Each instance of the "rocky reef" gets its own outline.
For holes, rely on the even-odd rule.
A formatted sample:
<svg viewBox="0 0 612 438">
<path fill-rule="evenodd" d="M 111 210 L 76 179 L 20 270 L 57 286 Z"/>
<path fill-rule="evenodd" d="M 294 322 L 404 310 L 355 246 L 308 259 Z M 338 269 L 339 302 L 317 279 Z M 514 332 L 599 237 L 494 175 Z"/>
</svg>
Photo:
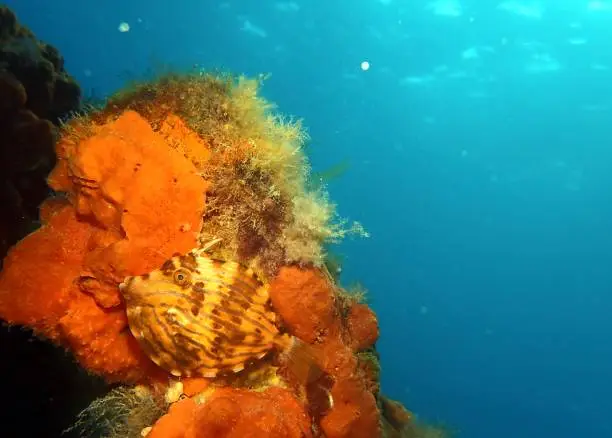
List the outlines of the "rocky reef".
<svg viewBox="0 0 612 438">
<path fill-rule="evenodd" d="M 0 254 L 4 257 L 8 248 L 37 227 L 38 205 L 50 194 L 45 179 L 55 164 L 54 146 L 57 127 L 60 121 L 80 108 L 80 88 L 64 67 L 64 60 L 54 47 L 37 39 L 29 29 L 20 25 L 12 10 L 0 5 L 0 129 L 2 133 L 0 140 L 0 202 L 3 207 L 0 212 Z"/>
</svg>

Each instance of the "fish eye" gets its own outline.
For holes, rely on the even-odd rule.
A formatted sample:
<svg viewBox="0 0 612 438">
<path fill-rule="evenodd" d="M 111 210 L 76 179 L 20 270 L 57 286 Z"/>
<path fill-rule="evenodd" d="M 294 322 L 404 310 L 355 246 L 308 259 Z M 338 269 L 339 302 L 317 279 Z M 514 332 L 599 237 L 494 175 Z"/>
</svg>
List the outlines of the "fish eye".
<svg viewBox="0 0 612 438">
<path fill-rule="evenodd" d="M 190 273 L 187 271 L 183 269 L 179 269 L 174 272 L 173 278 L 176 284 L 181 285 L 181 286 L 186 284 L 190 282 Z"/>
</svg>

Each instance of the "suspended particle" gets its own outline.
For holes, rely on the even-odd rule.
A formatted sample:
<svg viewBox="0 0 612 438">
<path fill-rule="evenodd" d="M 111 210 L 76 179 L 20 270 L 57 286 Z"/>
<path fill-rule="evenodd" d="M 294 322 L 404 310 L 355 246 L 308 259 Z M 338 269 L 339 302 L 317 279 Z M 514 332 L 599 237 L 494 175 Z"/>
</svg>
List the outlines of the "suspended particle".
<svg viewBox="0 0 612 438">
<path fill-rule="evenodd" d="M 363 61 L 360 66 L 363 71 L 365 71 L 369 70 L 370 66 L 370 63 L 367 61 Z"/>
<path fill-rule="evenodd" d="M 118 27 L 119 32 L 123 32 L 121 33 L 128 32 L 130 29 L 130 27 L 128 23 L 126 22 L 121 22 Z"/>
</svg>

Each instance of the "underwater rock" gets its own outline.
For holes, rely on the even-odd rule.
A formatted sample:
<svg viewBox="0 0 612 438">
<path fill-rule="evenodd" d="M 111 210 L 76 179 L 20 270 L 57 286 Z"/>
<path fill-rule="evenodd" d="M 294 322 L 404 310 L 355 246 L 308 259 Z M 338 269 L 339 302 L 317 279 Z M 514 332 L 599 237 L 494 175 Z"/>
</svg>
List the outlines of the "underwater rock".
<svg viewBox="0 0 612 438">
<path fill-rule="evenodd" d="M 33 112 L 36 116 L 57 123 L 71 112 L 79 108 L 81 95 L 80 87 L 64 68 L 64 60 L 57 49 L 51 45 L 36 39 L 35 35 L 27 28 L 19 24 L 15 15 L 7 6 L 0 6 L 0 64 L 3 70 L 12 74 L 23 86 L 27 96 L 27 108 Z"/>
<path fill-rule="evenodd" d="M 380 333 L 375 314 L 364 304 L 344 299 L 346 294 L 326 268 L 324 245 L 353 231 L 342 227 L 324 193 L 308 191 L 308 164 L 301 148 L 306 137 L 299 124 L 290 124 L 270 115 L 270 105 L 257 94 L 258 81 L 202 74 L 193 76 L 170 76 L 123 91 L 111 98 L 105 108 L 74 118 L 63 127 L 56 149 L 57 163 L 48 180 L 51 187 L 64 196 L 50 198 L 41 207 L 42 227 L 22 240 L 9 253 L 0 276 L 0 317 L 11 324 L 23 324 L 69 350 L 83 367 L 113 383 L 143 385 L 152 392 L 147 402 L 162 406 L 162 416 L 146 425 L 131 409 L 114 419 L 126 437 L 144 432 L 150 437 L 283 437 L 372 438 L 384 436 L 379 403 L 379 363 L 374 347 Z M 206 258 L 235 261 L 252 271 L 269 287 L 269 305 L 279 317 L 278 329 L 301 340 L 316 367 L 310 367 L 306 382 L 291 373 L 291 365 L 274 349 L 256 366 L 232 376 L 186 378 L 177 386 L 169 373 L 153 363 L 132 335 L 119 285 L 127 276 L 147 276 L 175 254 L 184 254 L 213 237 L 220 237 L 220 243 L 206 252 Z M 178 301 L 168 310 L 174 324 L 214 324 L 211 308 L 188 314 Z M 104 399 L 93 404 L 97 418 L 109 418 Z M 168 330 L 168 326 L 151 319 L 147 330 Z M 216 286 L 233 287 L 230 280 Z"/>
<path fill-rule="evenodd" d="M 31 31 L 19 24 L 13 12 L 5 6 L 0 6 L 0 130 L 3 134 L 0 138 L 0 203 L 3 207 L 0 213 L 0 257 L 4 257 L 9 247 L 38 227 L 38 206 L 50 194 L 45 179 L 55 164 L 54 145 L 56 138 L 56 124 L 80 108 L 80 87 L 64 69 L 63 60 L 56 48 L 37 39 Z"/>
<path fill-rule="evenodd" d="M 380 396 L 380 405 L 383 421 L 387 430 L 387 438 L 406 438 L 416 436 L 414 430 L 409 430 L 413 422 L 413 415 L 400 403 L 383 396 Z"/>
</svg>

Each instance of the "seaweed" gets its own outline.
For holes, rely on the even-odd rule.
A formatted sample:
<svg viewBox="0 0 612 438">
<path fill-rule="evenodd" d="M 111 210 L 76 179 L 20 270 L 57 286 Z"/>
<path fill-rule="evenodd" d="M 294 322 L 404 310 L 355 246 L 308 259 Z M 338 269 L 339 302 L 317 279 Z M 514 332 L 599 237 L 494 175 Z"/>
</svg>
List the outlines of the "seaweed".
<svg viewBox="0 0 612 438">
<path fill-rule="evenodd" d="M 94 401 L 78 415 L 77 422 L 64 432 L 78 431 L 80 437 L 87 438 L 91 437 L 110 438 L 139 438 L 143 429 L 153 424 L 167 409 L 167 405 L 163 399 L 155 396 L 151 390 L 142 386 L 133 387 L 118 387 L 112 390 L 105 396 Z"/>
<path fill-rule="evenodd" d="M 252 79 L 221 72 L 194 72 L 190 74 L 164 74 L 152 81 L 133 84 L 109 98 L 105 108 L 82 116 L 87 122 L 104 123 L 126 110 L 135 110 L 149 121 L 155 130 L 160 131 L 170 116 L 177 116 L 204 141 L 210 152 L 206 157 L 186 153 L 200 174 L 209 184 L 201 241 L 219 237 L 224 242 L 216 251 L 216 256 L 234 259 L 251 266 L 265 277 L 272 277 L 280 266 L 287 264 L 322 267 L 326 259 L 325 245 L 341 241 L 348 234 L 368 236 L 361 224 L 340 219 L 323 186 L 312 183 L 311 168 L 304 150 L 309 137 L 300 120 L 277 113 L 274 105 L 261 96 L 260 91 L 265 75 Z M 84 125 L 77 118 L 64 130 L 82 139 L 78 126 Z"/>
</svg>

